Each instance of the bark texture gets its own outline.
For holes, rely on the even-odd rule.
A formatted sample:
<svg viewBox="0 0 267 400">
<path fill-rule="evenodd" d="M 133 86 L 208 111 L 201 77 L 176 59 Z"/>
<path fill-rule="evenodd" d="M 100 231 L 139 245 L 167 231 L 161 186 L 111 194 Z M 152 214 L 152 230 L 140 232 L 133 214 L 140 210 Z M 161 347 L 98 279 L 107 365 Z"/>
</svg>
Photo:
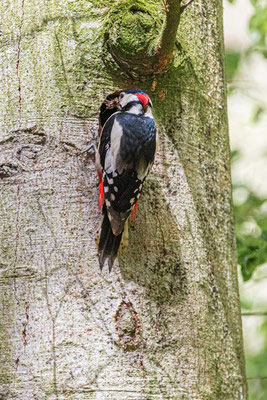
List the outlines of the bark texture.
<svg viewBox="0 0 267 400">
<path fill-rule="evenodd" d="M 173 66 L 165 76 L 144 77 L 110 55 L 104 39 L 127 49 L 130 57 L 149 51 L 149 43 L 157 40 L 164 14 L 159 0 L 133 2 L 129 1 L 14 0 L 0 2 L 1 31 L 0 42 L 0 110 L 1 134 L 0 143 L 1 217 L 0 268 L 0 399 L 33 400 L 123 400 L 128 399 L 247 400 L 237 279 L 235 239 L 232 204 L 223 51 L 222 8 L 221 0 L 198 0 L 182 14 L 178 32 Z M 139 214 L 135 224 L 131 226 L 128 250 L 120 257 L 111 274 L 106 269 L 100 273 L 95 242 L 100 216 L 97 207 L 97 177 L 93 163 L 86 155 L 77 156 L 97 134 L 97 110 L 105 96 L 117 89 L 138 86 L 151 94 L 160 137 L 160 144 L 155 165 L 140 200 Z M 125 7 L 136 2 L 135 8 Z"/>
</svg>

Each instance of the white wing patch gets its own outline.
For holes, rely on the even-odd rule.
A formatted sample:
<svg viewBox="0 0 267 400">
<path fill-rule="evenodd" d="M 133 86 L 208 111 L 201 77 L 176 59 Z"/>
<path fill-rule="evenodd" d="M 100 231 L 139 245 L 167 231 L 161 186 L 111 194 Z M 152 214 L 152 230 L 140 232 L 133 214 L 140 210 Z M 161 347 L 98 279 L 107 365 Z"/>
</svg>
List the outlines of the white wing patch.
<svg viewBox="0 0 267 400">
<path fill-rule="evenodd" d="M 105 198 L 105 202 L 108 209 L 108 216 L 110 220 L 114 235 L 120 233 L 123 228 L 123 223 L 122 226 L 119 222 L 120 218 L 120 214 L 115 212 L 111 207 L 111 201 L 115 201 L 115 193 L 112 193 L 112 187 L 114 183 L 114 178 L 118 177 L 117 166 L 117 162 L 119 154 L 121 138 L 123 133 L 123 129 L 115 117 L 110 136 L 110 145 L 106 153 L 105 159 L 104 170 L 105 171 L 103 175 L 106 179 L 107 186 L 104 185 Z M 114 192 L 118 192 L 118 189 L 115 185 Z"/>
<path fill-rule="evenodd" d="M 115 118 L 114 121 L 111 132 L 110 139 L 111 144 L 106 154 L 104 168 L 107 173 L 111 173 L 117 169 L 117 157 L 119 153 L 120 147 L 120 143 L 123 132 L 123 130 L 121 126 L 117 121 Z"/>
</svg>

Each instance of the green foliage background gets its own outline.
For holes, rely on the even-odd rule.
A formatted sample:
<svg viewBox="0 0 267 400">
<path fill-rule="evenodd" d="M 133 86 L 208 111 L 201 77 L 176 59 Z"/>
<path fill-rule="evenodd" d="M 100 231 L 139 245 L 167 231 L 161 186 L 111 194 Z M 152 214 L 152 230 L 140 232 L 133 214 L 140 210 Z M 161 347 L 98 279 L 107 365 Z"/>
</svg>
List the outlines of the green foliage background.
<svg viewBox="0 0 267 400">
<path fill-rule="evenodd" d="M 260 303 L 253 299 L 251 289 L 257 289 L 257 285 L 264 285 L 267 278 L 263 265 L 267 262 L 267 199 L 252 191 L 248 185 L 238 182 L 233 182 L 233 189 L 236 225 L 236 232 L 238 252 L 238 262 L 241 268 L 242 280 L 240 284 L 242 313 L 247 320 L 243 320 L 243 326 L 254 325 L 254 334 L 245 340 L 246 363 L 250 400 L 267 400 L 267 285 L 265 301 Z M 236 91 L 235 79 L 243 63 L 255 53 L 260 54 L 263 59 L 267 59 L 267 2 L 260 0 L 245 0 L 250 2 L 253 7 L 253 13 L 249 21 L 248 26 L 251 42 L 250 46 L 243 52 L 232 49 L 226 49 L 226 66 L 228 86 L 228 95 L 231 96 Z M 255 125 L 259 122 L 261 117 L 267 112 L 260 102 L 255 101 L 255 109 L 252 120 Z M 232 160 L 233 166 L 241 156 L 238 150 L 232 149 Z M 258 344 L 258 351 L 250 351 L 254 344 Z M 234 4 L 236 0 L 228 0 L 228 2 Z M 263 185 L 267 185 L 267 178 Z M 267 83 L 267 70 L 266 72 L 266 81 Z"/>
<path fill-rule="evenodd" d="M 266 212 L 263 206 L 267 199 L 258 197 L 257 193 L 253 193 L 250 189 L 244 185 L 234 183 L 233 188 L 234 192 L 242 188 L 246 193 L 246 197 L 244 203 L 235 202 L 236 230 L 237 234 L 238 258 L 244 280 L 250 279 L 255 269 L 260 265 L 267 261 L 267 225 Z M 249 57 L 253 52 L 257 52 L 267 59 L 267 5 L 264 6 L 260 0 L 249 0 L 254 8 L 254 12 L 249 22 L 249 29 L 251 33 L 251 45 L 243 55 L 237 51 L 230 49 L 226 49 L 226 60 L 227 82 L 231 84 L 228 95 L 231 95 L 235 89 L 234 82 L 234 78 L 243 60 Z M 253 221 L 259 229 L 254 229 L 253 231 L 244 233 L 244 224 L 249 221 Z M 256 104 L 256 108 L 253 119 L 256 124 L 263 112 L 267 112 Z M 235 149 L 232 153 L 232 162 L 234 163 L 240 155 Z M 232 4 L 236 0 L 227 0 Z M 266 80 L 267 78 L 267 70 L 266 72 Z"/>
</svg>

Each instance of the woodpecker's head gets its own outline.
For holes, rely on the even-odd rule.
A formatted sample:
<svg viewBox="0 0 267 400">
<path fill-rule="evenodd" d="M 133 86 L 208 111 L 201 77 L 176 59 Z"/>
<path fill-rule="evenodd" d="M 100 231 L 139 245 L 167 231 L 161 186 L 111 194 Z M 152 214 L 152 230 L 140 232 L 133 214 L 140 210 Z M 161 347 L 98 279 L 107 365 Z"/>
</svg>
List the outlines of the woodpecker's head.
<svg viewBox="0 0 267 400">
<path fill-rule="evenodd" d="M 138 115 L 151 113 L 152 103 L 149 97 L 146 93 L 139 89 L 128 89 L 128 90 L 121 92 L 119 97 L 122 110 L 128 112 L 133 113 Z"/>
</svg>

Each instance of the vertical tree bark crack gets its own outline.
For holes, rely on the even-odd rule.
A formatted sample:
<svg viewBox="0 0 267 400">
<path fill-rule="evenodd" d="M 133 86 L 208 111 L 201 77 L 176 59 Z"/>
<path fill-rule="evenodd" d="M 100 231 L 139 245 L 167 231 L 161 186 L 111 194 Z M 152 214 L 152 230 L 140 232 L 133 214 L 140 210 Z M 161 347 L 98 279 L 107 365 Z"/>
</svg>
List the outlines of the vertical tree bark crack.
<svg viewBox="0 0 267 400">
<path fill-rule="evenodd" d="M 73 96 L 71 90 L 68 80 L 68 79 L 64 62 L 63 54 L 62 51 L 59 38 L 55 30 L 54 29 L 54 33 L 57 44 L 60 57 L 61 65 L 65 82 L 67 87 L 69 98 L 73 100 Z"/>
<path fill-rule="evenodd" d="M 17 288 L 16 281 L 17 273 L 16 269 L 18 258 L 19 235 L 20 223 L 20 215 L 21 209 L 20 211 L 21 203 L 20 192 L 21 188 L 19 183 L 17 186 L 17 205 L 16 216 L 15 237 L 14 256 L 13 263 L 12 261 L 13 267 L 13 282 L 14 296 L 18 303 L 17 292 Z"/>
<path fill-rule="evenodd" d="M 21 91 L 21 80 L 19 71 L 20 63 L 21 48 L 22 34 L 22 28 L 24 20 L 24 4 L 25 0 L 21 0 L 21 18 L 19 28 L 18 44 L 17 51 L 17 58 L 16 67 L 18 83 L 18 87 L 19 103 L 19 111 L 18 109 L 19 115 L 21 115 L 22 98 Z"/>
<path fill-rule="evenodd" d="M 27 344 L 27 328 L 29 324 L 29 306 L 28 302 L 26 302 L 25 307 L 25 313 L 26 319 L 24 323 L 23 324 L 23 329 L 22 334 L 24 345 L 25 347 Z"/>
</svg>

